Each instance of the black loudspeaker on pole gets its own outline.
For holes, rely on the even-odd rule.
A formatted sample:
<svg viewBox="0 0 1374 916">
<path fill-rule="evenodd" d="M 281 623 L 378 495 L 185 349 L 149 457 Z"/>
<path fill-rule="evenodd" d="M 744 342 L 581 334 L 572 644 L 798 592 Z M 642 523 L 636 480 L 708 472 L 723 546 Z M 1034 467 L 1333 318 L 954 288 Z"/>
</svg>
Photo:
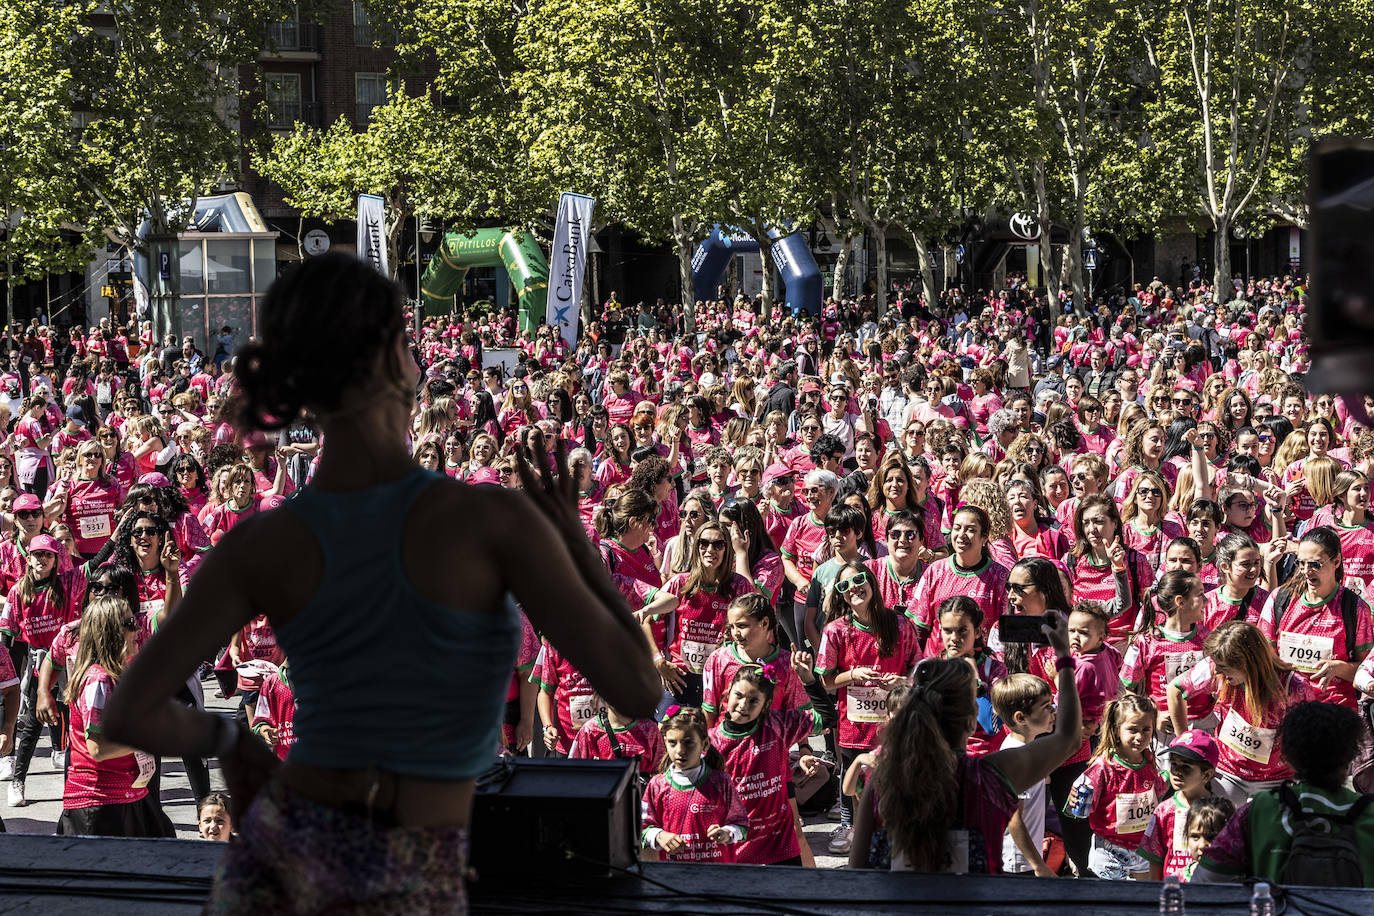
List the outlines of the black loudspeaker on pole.
<svg viewBox="0 0 1374 916">
<path fill-rule="evenodd" d="M 1374 393 L 1374 141 L 1327 140 L 1318 143 L 1312 153 L 1308 194 L 1313 250 L 1313 272 L 1305 325 L 1312 341 L 1312 367 L 1305 380 L 1312 392 L 1327 392 L 1343 395 L 1353 414 L 1369 424 L 1362 396 Z"/>
</svg>

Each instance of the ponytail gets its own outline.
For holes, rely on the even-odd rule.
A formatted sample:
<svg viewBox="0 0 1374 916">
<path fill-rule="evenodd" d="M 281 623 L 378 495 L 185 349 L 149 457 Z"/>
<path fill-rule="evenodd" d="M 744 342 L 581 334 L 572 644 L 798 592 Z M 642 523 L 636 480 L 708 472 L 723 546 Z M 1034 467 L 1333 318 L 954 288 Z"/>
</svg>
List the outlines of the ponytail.
<svg viewBox="0 0 1374 916">
<path fill-rule="evenodd" d="M 885 752 L 880 756 L 875 781 L 879 797 L 878 808 L 894 852 L 902 854 L 915 871 L 943 871 L 949 864 L 948 832 L 963 816 L 957 809 L 959 793 L 959 753 L 966 739 L 969 722 L 976 713 L 974 694 L 976 675 L 972 664 L 962 659 L 928 659 L 918 664 L 913 674 L 914 685 L 884 733 Z"/>
<path fill-rule="evenodd" d="M 659 726 L 661 734 L 665 737 L 671 731 L 677 730 L 696 735 L 702 746 L 703 760 L 710 769 L 724 770 L 724 759 L 720 752 L 710 741 L 708 728 L 703 714 L 699 708 L 669 706 Z M 661 765 L 660 772 L 666 773 L 671 765 L 670 759 L 665 755 Z"/>
</svg>

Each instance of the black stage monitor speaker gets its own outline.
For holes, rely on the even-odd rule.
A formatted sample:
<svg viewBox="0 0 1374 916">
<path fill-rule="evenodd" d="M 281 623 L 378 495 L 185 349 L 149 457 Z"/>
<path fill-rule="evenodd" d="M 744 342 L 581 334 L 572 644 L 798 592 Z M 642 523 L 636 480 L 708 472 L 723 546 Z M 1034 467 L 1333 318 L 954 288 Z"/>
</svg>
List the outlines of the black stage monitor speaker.
<svg viewBox="0 0 1374 916">
<path fill-rule="evenodd" d="M 478 780 L 472 823 L 472 867 L 479 882 L 495 878 L 565 876 L 591 877 L 611 874 L 611 869 L 590 863 L 606 863 L 625 869 L 635 863 L 640 815 L 636 776 L 637 760 L 620 761 L 504 758 Z"/>
</svg>

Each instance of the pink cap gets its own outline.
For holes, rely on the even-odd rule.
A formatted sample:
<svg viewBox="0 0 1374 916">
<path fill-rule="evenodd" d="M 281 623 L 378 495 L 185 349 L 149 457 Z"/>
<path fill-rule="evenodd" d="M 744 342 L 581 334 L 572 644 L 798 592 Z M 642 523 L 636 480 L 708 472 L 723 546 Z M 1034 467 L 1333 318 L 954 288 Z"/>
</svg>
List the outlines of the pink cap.
<svg viewBox="0 0 1374 916">
<path fill-rule="evenodd" d="M 1204 763 L 1210 767 L 1216 768 L 1219 758 L 1219 747 L 1213 736 L 1202 730 L 1194 729 L 1177 736 L 1169 745 L 1169 753 L 1171 757 L 1176 753 L 1181 753 L 1186 757 L 1192 757 Z"/>
<path fill-rule="evenodd" d="M 1180 390 L 1195 394 L 1199 393 L 1199 387 L 1193 380 L 1186 378 L 1179 378 L 1173 385 L 1173 390 Z"/>
<path fill-rule="evenodd" d="M 42 534 L 33 536 L 28 545 L 28 550 L 31 554 L 36 551 L 48 551 L 60 555 L 63 551 L 62 544 L 50 535 Z"/>
<path fill-rule="evenodd" d="M 483 467 L 474 472 L 466 481 L 471 485 L 486 485 L 501 486 L 502 482 L 500 474 L 493 468 L 489 467 Z"/>
<path fill-rule="evenodd" d="M 38 497 L 32 494 L 25 493 L 17 496 L 12 505 L 12 511 L 31 511 L 36 510 L 41 511 L 43 508 L 42 504 Z"/>
<path fill-rule="evenodd" d="M 288 497 L 278 494 L 263 496 L 260 502 L 260 510 L 264 511 L 277 508 L 285 502 Z"/>
<path fill-rule="evenodd" d="M 795 471 L 784 463 L 776 462 L 766 469 L 763 476 L 762 483 L 766 485 L 784 477 L 795 476 Z"/>
<path fill-rule="evenodd" d="M 165 487 L 170 486 L 170 482 L 166 476 L 160 472 L 153 471 L 143 475 L 138 479 L 138 483 L 159 487 Z"/>
<path fill-rule="evenodd" d="M 269 447 L 270 445 L 266 435 L 262 431 L 255 430 L 245 435 L 243 441 L 243 448 L 248 449 L 258 447 Z"/>
</svg>

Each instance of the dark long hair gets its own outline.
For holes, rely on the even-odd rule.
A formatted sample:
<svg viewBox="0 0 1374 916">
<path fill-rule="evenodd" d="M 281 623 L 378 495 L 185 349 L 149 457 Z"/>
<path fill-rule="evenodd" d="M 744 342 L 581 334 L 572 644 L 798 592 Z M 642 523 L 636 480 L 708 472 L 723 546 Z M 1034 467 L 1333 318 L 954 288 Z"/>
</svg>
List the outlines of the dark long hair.
<svg viewBox="0 0 1374 916">
<path fill-rule="evenodd" d="M 124 567 L 137 577 L 141 572 L 141 565 L 130 543 L 133 527 L 140 521 L 146 519 L 154 522 L 164 545 L 170 534 L 170 528 L 164 517 L 157 513 L 144 510 L 138 510 L 128 514 L 113 535 L 116 542 L 114 550 L 113 563 Z"/>
</svg>

